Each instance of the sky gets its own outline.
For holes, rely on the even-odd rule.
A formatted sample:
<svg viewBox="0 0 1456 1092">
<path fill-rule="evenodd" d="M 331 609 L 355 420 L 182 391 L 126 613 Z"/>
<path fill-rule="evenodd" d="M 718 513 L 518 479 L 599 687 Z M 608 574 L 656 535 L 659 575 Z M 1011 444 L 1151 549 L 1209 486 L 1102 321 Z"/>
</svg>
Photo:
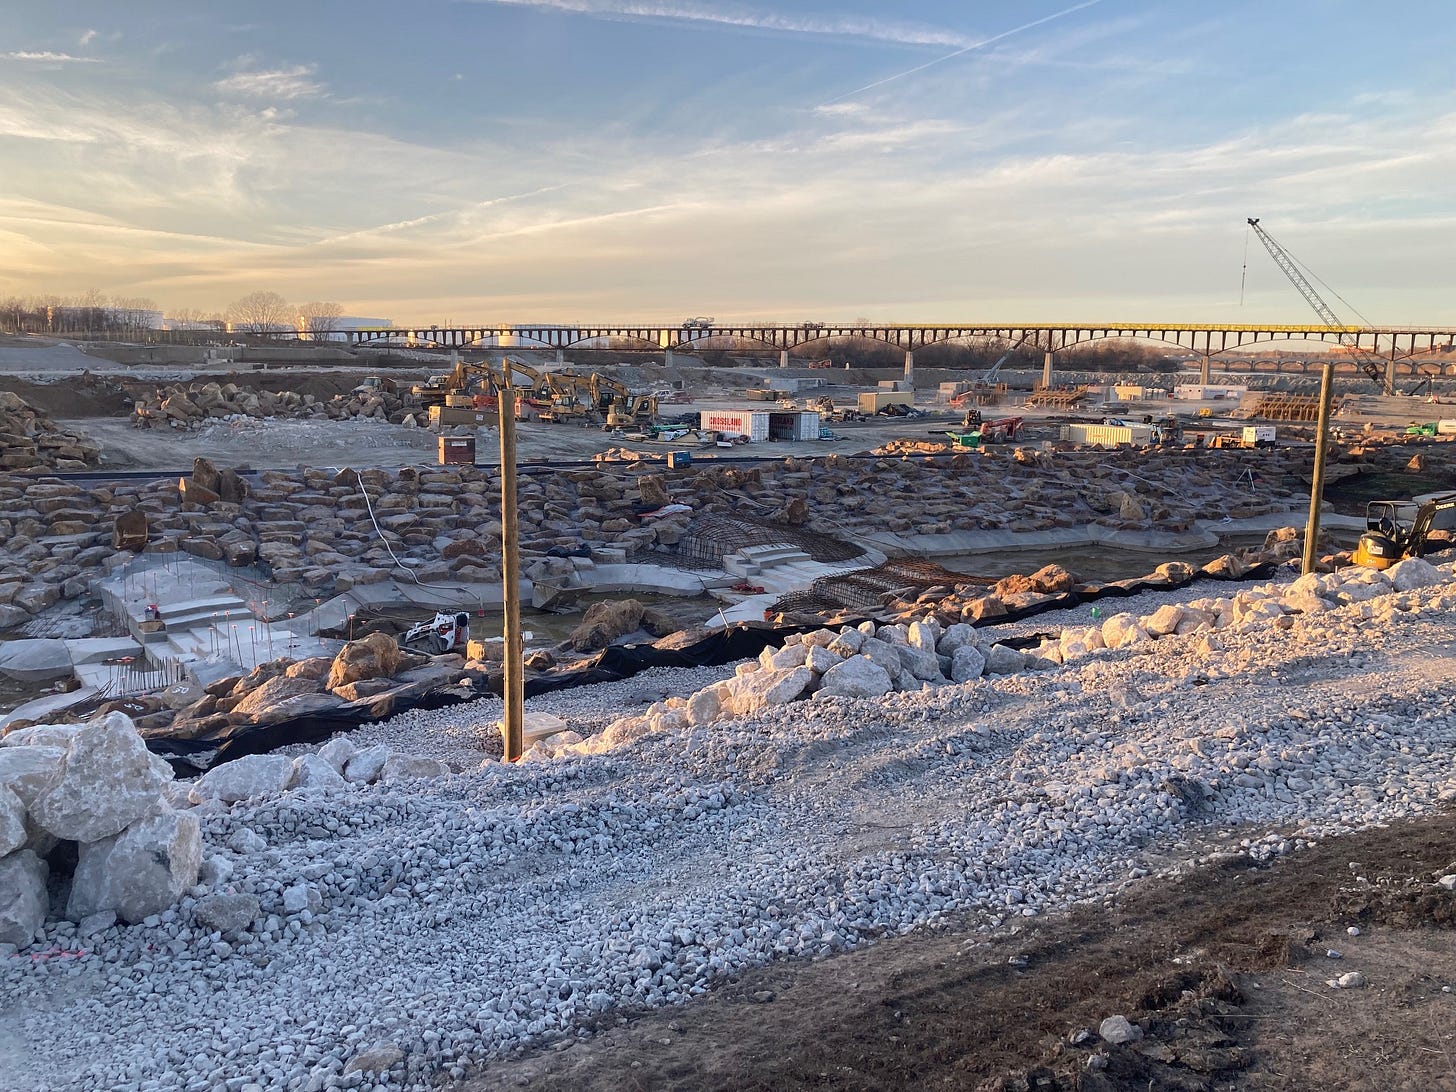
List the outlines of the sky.
<svg viewBox="0 0 1456 1092">
<path fill-rule="evenodd" d="M 345 313 L 414 323 L 728 320 L 1018 322 L 1311 322 L 1316 317 L 1244 225 L 1252 215 L 1313 272 L 1340 318 L 1389 326 L 1456 321 L 1456 23 L 1448 0 L 852 0 L 836 3 L 801 0 L 184 0 L 0 0 L 0 294 L 148 296 L 164 308 L 217 311 L 254 290 L 340 302 Z"/>
</svg>

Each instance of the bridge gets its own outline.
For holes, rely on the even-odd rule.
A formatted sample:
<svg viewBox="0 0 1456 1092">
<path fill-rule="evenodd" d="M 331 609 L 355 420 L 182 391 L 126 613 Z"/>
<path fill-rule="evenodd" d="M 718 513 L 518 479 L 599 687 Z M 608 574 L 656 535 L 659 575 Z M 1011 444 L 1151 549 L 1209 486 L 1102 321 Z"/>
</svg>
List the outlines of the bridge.
<svg viewBox="0 0 1456 1092">
<path fill-rule="evenodd" d="M 359 328 L 335 333 L 352 345 L 405 344 L 464 349 L 511 346 L 562 350 L 598 345 L 649 351 L 686 352 L 751 345 L 778 351 L 785 366 L 793 349 L 819 341 L 855 338 L 881 342 L 904 350 L 906 378 L 913 377 L 914 351 L 937 344 L 976 340 L 1002 349 L 1027 349 L 1044 353 L 1044 383 L 1050 386 L 1056 353 L 1103 340 L 1140 340 L 1166 345 L 1199 358 L 1202 382 L 1209 383 L 1215 357 L 1227 351 L 1290 342 L 1352 343 L 1385 360 L 1392 384 L 1400 374 L 1425 374 L 1434 368 L 1425 358 L 1456 343 L 1456 326 L 1365 327 L 1306 324 L 1049 323 L 1045 324 L 969 323 L 731 323 L 704 325 L 629 323 L 520 324 Z"/>
</svg>

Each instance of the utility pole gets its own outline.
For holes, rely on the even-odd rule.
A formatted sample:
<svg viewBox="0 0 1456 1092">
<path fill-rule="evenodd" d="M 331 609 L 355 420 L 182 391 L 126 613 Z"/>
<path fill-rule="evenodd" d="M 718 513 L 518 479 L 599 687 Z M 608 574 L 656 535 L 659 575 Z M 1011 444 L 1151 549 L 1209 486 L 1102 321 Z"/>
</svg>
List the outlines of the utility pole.
<svg viewBox="0 0 1456 1092">
<path fill-rule="evenodd" d="M 1305 541 L 1301 573 L 1306 574 L 1313 572 L 1318 554 L 1318 541 L 1326 456 L 1329 432 L 1329 420 L 1331 409 L 1334 362 L 1326 362 L 1323 367 L 1311 491 L 1311 500 L 1305 536 Z"/>
<path fill-rule="evenodd" d="M 503 383 L 497 394 L 501 450 L 501 480 L 503 603 L 504 620 L 503 659 L 504 677 L 503 696 L 504 706 L 502 724 L 505 762 L 515 762 L 523 752 L 523 645 L 521 636 L 519 591 L 520 579 L 516 469 L 515 416 L 515 391 L 510 382 L 509 363 L 503 367 Z"/>
</svg>

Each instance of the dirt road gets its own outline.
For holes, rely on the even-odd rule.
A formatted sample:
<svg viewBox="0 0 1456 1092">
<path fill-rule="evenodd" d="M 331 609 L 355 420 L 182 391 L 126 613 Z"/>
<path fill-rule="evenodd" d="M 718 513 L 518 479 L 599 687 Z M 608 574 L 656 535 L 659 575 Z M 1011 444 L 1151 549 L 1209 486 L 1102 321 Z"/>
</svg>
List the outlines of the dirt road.
<svg viewBox="0 0 1456 1092">
<path fill-rule="evenodd" d="M 911 1088 L 1144 1090 L 1148 1089 L 1367 1090 L 1456 1089 L 1456 895 L 1432 884 L 1433 877 L 1456 870 L 1456 813 L 1449 812 L 1340 838 L 1265 866 L 1239 854 L 1170 882 L 1149 882 L 1111 908 L 1090 907 L 1038 921 L 991 941 L 952 925 L 939 933 L 919 933 L 818 963 L 771 965 L 693 1004 L 608 1021 L 594 1037 L 495 1066 L 460 1092 L 502 1089 L 578 1090 L 599 1089 L 883 1090 Z M 1145 1033 L 1138 1042 L 1110 1047 L 1097 1034 L 1101 1020 L 1120 1013 Z M 1334 990 L 1325 982 L 1348 971 L 1365 975 L 1366 987 Z"/>
</svg>

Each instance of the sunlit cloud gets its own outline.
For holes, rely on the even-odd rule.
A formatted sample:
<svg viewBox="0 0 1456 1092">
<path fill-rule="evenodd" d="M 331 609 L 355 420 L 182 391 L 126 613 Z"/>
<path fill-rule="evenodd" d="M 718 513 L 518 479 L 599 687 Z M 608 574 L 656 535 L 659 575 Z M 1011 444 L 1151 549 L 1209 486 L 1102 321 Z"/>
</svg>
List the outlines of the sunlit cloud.
<svg viewBox="0 0 1456 1092">
<path fill-rule="evenodd" d="M 81 57 L 62 52 L 44 51 L 23 51 L 0 52 L 0 60 L 53 65 L 83 63 L 97 63 L 97 58 Z"/>
<path fill-rule="evenodd" d="M 282 99 L 287 100 L 322 95 L 325 89 L 323 85 L 312 78 L 318 66 L 309 64 L 280 69 L 245 72 L 217 81 L 213 85 L 216 90 L 228 94 L 260 98 Z"/>
</svg>

